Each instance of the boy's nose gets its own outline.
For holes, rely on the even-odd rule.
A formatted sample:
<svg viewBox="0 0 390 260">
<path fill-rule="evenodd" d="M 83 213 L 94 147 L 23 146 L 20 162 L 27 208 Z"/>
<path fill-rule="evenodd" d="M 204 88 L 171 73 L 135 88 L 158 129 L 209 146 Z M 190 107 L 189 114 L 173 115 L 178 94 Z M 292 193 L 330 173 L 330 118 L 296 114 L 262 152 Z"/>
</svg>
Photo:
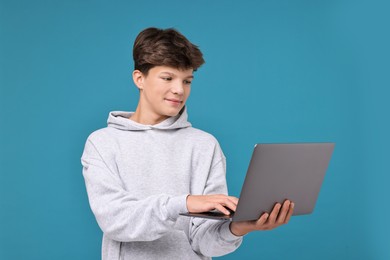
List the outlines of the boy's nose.
<svg viewBox="0 0 390 260">
<path fill-rule="evenodd" d="M 174 84 L 172 88 L 172 92 L 179 95 L 182 95 L 184 91 L 183 84 L 184 83 L 177 83 L 175 84 Z"/>
</svg>

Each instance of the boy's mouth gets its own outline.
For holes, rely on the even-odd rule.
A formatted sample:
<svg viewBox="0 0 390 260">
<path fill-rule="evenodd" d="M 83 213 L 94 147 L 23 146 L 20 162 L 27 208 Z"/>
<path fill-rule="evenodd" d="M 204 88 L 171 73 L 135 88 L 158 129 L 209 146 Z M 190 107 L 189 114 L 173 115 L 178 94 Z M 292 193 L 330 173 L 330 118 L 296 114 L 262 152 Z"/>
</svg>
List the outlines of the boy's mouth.
<svg viewBox="0 0 390 260">
<path fill-rule="evenodd" d="M 165 100 L 173 104 L 179 105 L 183 103 L 183 101 L 176 99 L 170 99 L 166 98 Z"/>
</svg>

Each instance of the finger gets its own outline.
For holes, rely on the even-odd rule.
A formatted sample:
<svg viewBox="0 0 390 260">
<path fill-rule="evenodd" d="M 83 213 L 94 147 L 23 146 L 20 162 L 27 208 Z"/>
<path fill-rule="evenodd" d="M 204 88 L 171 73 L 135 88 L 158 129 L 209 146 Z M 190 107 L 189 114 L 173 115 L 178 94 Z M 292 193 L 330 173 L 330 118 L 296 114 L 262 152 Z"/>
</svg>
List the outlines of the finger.
<svg viewBox="0 0 390 260">
<path fill-rule="evenodd" d="M 220 204 L 216 204 L 215 206 L 215 210 L 216 209 L 226 215 L 230 215 L 230 211 Z"/>
<path fill-rule="evenodd" d="M 295 207 L 294 203 L 290 203 L 290 205 L 288 213 L 285 220 L 286 225 L 289 221 L 292 215 L 294 210 L 294 205 Z"/>
<path fill-rule="evenodd" d="M 267 221 L 269 217 L 269 214 L 267 213 L 263 213 L 265 214 L 262 214 L 260 218 L 257 220 L 256 225 L 256 226 L 260 227 L 258 226 L 263 226 Z"/>
<path fill-rule="evenodd" d="M 281 206 L 280 202 L 279 204 L 278 202 L 274 207 L 272 211 L 269 216 L 268 221 L 268 223 L 273 224 L 276 222 L 276 219 L 279 213 Z"/>
<path fill-rule="evenodd" d="M 229 200 L 231 200 L 236 206 L 238 203 L 239 199 L 236 197 L 232 196 L 228 196 Z"/>
<path fill-rule="evenodd" d="M 277 218 L 277 223 L 281 224 L 285 223 L 285 220 L 289 210 L 290 206 L 290 202 L 291 201 L 287 200 L 283 203 L 283 205 L 281 209 Z"/>
<path fill-rule="evenodd" d="M 223 204 L 224 206 L 234 211 L 236 211 L 237 204 L 230 200 L 231 199 L 226 199 Z"/>
<path fill-rule="evenodd" d="M 237 197 L 225 195 L 223 194 L 220 194 L 216 195 L 217 200 L 218 199 L 222 199 L 223 200 L 227 199 L 231 201 L 235 204 L 237 204 L 239 199 Z"/>
<path fill-rule="evenodd" d="M 234 197 L 221 194 L 219 194 L 214 198 L 216 203 L 220 204 L 228 208 L 233 211 L 237 211 L 236 210 L 237 203 L 236 202 L 238 199 Z"/>
</svg>

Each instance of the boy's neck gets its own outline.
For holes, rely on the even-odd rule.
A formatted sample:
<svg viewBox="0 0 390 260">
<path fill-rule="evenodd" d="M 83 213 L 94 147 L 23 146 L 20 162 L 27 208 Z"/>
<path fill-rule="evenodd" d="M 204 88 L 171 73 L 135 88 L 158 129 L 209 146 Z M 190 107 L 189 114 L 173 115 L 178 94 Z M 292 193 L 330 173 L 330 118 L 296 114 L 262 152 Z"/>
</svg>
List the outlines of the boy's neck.
<svg viewBox="0 0 390 260">
<path fill-rule="evenodd" d="M 159 123 L 160 123 L 168 118 L 168 116 L 164 116 L 158 115 L 151 113 L 143 113 L 139 106 L 136 110 L 129 118 L 129 119 L 136 122 L 140 124 L 147 125 L 155 125 Z"/>
</svg>

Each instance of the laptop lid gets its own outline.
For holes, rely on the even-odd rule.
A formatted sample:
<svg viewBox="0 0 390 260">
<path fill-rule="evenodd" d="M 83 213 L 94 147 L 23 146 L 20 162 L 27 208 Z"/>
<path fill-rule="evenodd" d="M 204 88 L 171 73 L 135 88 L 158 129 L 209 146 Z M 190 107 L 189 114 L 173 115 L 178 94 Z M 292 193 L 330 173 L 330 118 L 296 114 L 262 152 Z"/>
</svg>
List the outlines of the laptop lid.
<svg viewBox="0 0 390 260">
<path fill-rule="evenodd" d="M 213 212 L 211 214 L 199 213 L 184 213 L 180 215 L 196 217 L 202 217 L 235 221 L 253 220 L 257 219 L 265 212 L 271 212 L 274 205 L 278 202 L 282 202 L 287 199 L 293 201 L 295 205 L 293 215 L 297 215 L 310 214 L 314 209 L 319 193 L 335 144 L 333 143 L 282 143 L 278 144 L 256 144 L 252 156 L 241 192 L 239 202 L 235 213 L 231 215 L 225 215 L 221 213 Z"/>
</svg>

